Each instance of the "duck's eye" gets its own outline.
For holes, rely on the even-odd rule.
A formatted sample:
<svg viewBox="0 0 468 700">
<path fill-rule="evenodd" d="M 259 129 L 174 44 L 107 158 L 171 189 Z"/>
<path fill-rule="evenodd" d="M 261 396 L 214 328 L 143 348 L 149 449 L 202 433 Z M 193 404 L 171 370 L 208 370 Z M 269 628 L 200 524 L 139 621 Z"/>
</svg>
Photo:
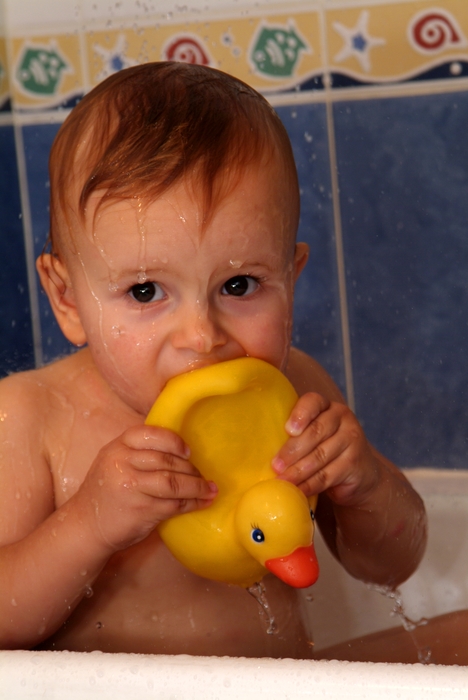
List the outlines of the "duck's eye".
<svg viewBox="0 0 468 700">
<path fill-rule="evenodd" d="M 258 528 L 254 528 L 256 529 L 253 529 L 251 534 L 252 538 L 256 543 L 260 543 L 264 542 L 265 538 L 265 536 L 262 530 Z"/>
<path fill-rule="evenodd" d="M 153 282 L 144 282 L 146 283 L 137 284 L 132 286 L 129 291 L 130 296 L 136 301 L 142 303 L 147 303 L 162 299 L 164 295 L 164 292 L 158 284 Z"/>
<path fill-rule="evenodd" d="M 247 276 L 236 276 L 229 279 L 222 287 L 222 294 L 236 296 L 245 296 L 253 293 L 258 288 L 258 282 L 253 277 Z"/>
<path fill-rule="evenodd" d="M 310 510 L 310 516 L 312 521 L 316 520 L 315 519 L 315 515 L 313 510 Z"/>
</svg>

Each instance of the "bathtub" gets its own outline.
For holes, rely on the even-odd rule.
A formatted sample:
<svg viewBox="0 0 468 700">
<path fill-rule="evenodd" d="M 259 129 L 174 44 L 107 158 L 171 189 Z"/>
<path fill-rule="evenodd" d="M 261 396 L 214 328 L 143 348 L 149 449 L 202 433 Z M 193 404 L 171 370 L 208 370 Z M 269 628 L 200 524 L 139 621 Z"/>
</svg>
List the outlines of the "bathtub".
<svg viewBox="0 0 468 700">
<path fill-rule="evenodd" d="M 6 651 L 0 653 L 0 700 L 43 698 L 47 700 L 98 700 L 263 700 L 285 700 L 299 698 L 383 698 L 409 700 L 440 698 L 468 698 L 468 668 L 453 666 L 354 663 L 339 661 L 311 661 L 223 658 L 92 653 Z M 468 472 L 417 469 L 405 472 L 425 499 L 429 517 L 429 540 L 427 552 L 418 571 L 400 587 L 406 614 L 413 619 L 433 616 L 468 606 L 468 539 L 463 536 L 468 530 Z M 321 577 L 314 587 L 304 593 L 304 607 L 313 624 L 316 648 L 320 649 L 365 634 L 400 624 L 398 618 L 393 615 L 394 601 L 348 576 L 331 556 L 318 535 L 316 544 L 321 567 Z"/>
</svg>

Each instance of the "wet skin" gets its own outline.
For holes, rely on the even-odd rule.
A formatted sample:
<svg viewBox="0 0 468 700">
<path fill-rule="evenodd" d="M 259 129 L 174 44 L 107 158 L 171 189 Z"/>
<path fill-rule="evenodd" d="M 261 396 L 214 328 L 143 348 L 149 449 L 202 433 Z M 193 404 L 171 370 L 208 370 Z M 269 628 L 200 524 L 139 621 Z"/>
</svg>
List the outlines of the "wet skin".
<svg viewBox="0 0 468 700">
<path fill-rule="evenodd" d="M 106 492 L 106 476 L 92 482 L 89 466 L 99 460 L 100 450 L 133 427 L 140 427 L 156 396 L 170 377 L 200 366 L 247 355 L 257 356 L 284 370 L 288 361 L 293 284 L 307 257 L 305 246 L 294 247 L 293 217 L 277 184 L 281 178 L 259 178 L 256 172 L 245 173 L 236 190 L 222 200 L 206 226 L 202 227 L 200 209 L 186 185 L 175 187 L 159 200 L 143 207 L 137 200 L 114 202 L 99 209 L 100 196 L 90 201 L 85 229 L 74 232 L 74 243 L 56 262 L 46 258 L 39 270 L 51 298 L 57 290 L 55 312 L 65 334 L 74 343 L 88 347 L 55 364 L 15 379 L 23 384 L 35 416 L 48 416 L 38 433 L 34 428 L 29 435 L 43 445 L 40 461 L 24 453 L 22 462 L 35 461 L 33 469 L 42 481 L 41 491 L 34 490 L 30 513 L 22 514 L 11 540 L 26 535 L 50 515 L 60 514 L 49 538 L 57 537 L 70 524 L 77 501 L 94 502 L 98 535 L 114 552 L 101 564 L 75 566 L 75 590 L 65 602 L 62 623 L 40 648 L 54 649 L 247 655 L 252 656 L 310 656 L 311 649 L 301 618 L 296 592 L 269 576 L 265 583 L 269 602 L 278 625 L 278 633 L 270 635 L 257 603 L 244 589 L 210 582 L 190 574 L 168 553 L 153 525 L 115 538 L 116 524 L 120 522 L 120 505 L 110 509 L 110 496 L 98 504 L 92 490 Z M 208 503 L 213 495 L 204 482 L 187 501 L 187 510 Z M 197 475 L 186 459 L 178 457 L 184 476 Z M 78 517 L 75 536 L 80 537 L 79 523 L 93 517 L 87 511 Z M 31 491 L 25 478 L 23 491 Z"/>
<path fill-rule="evenodd" d="M 258 166 L 245 171 L 204 222 L 196 191 L 184 181 L 150 204 L 136 199 L 110 202 L 99 208 L 99 192 L 90 199 L 83 225 L 76 216 L 74 227 L 63 239 L 59 257 L 44 256 L 38 263 L 40 277 L 62 330 L 70 342 L 88 347 L 43 369 L 6 378 L 0 385 L 0 492 L 4 495 L 0 517 L 0 638 L 3 648 L 43 647 L 55 649 L 309 657 L 312 649 L 304 629 L 296 593 L 271 577 L 266 582 L 268 600 L 278 623 L 278 635 L 268 635 L 256 602 L 241 588 L 207 582 L 183 570 L 160 542 L 156 526 L 171 515 L 208 506 L 216 496 L 216 486 L 205 481 L 190 462 L 189 449 L 173 432 L 144 425 L 145 416 L 165 383 L 174 376 L 194 368 L 249 355 L 262 359 L 287 373 L 300 397 L 285 427 L 290 437 L 271 464 L 281 478 L 294 482 L 308 495 L 321 493 L 316 517 L 329 547 L 353 576 L 385 585 L 397 584 L 411 574 L 425 550 L 425 516 L 422 502 L 399 471 L 369 445 L 353 413 L 345 406 L 337 387 L 317 363 L 290 347 L 294 284 L 307 258 L 307 245 L 294 243 L 296 217 L 278 164 L 270 163 L 270 170 Z"/>
</svg>

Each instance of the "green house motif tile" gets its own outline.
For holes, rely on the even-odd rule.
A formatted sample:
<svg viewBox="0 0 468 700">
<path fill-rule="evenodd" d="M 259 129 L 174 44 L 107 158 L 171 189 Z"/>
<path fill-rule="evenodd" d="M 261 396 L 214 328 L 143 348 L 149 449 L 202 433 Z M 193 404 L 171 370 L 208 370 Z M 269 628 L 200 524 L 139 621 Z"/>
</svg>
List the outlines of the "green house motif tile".
<svg viewBox="0 0 468 700">
<path fill-rule="evenodd" d="M 35 46 L 37 47 L 27 47 L 23 52 L 16 74 L 17 80 L 25 91 L 40 96 L 50 96 L 56 94 L 63 71 L 68 69 L 69 65 L 60 53 L 53 46 L 45 47 Z"/>
<path fill-rule="evenodd" d="M 258 73 L 276 78 L 293 77 L 301 52 L 305 50 L 310 51 L 310 48 L 296 30 L 297 29 L 291 24 L 287 26 L 262 26 L 257 35 L 252 48 L 250 58 Z"/>
</svg>

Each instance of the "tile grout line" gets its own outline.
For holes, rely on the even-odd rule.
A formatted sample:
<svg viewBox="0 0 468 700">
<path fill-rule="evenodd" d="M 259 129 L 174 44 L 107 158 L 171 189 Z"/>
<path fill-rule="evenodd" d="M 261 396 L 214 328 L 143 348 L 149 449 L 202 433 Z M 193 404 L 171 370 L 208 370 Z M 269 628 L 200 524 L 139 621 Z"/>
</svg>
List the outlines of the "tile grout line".
<svg viewBox="0 0 468 700">
<path fill-rule="evenodd" d="M 89 64 L 87 50 L 87 42 L 85 34 L 85 22 L 83 10 L 83 1 L 81 0 L 80 5 L 80 16 L 79 39 L 79 43 L 81 55 L 81 66 L 83 77 L 83 95 L 86 95 L 90 88 L 90 77 Z"/>
<path fill-rule="evenodd" d="M 35 365 L 37 367 L 43 365 L 42 340 L 42 334 L 40 320 L 39 302 L 35 268 L 35 261 L 32 226 L 28 186 L 27 182 L 26 165 L 24 150 L 24 145 L 21 128 L 18 124 L 14 123 L 14 130 L 18 171 L 20 190 L 20 196 L 22 212 L 23 236 L 25 248 L 28 285 L 33 342 Z"/>
<path fill-rule="evenodd" d="M 348 404 L 352 411 L 355 412 L 355 399 L 349 321 L 345 268 L 340 201 L 335 134 L 333 111 L 333 103 L 330 98 L 331 88 L 331 82 L 329 70 L 328 49 L 325 15 L 326 11 L 323 7 L 321 14 L 321 27 L 323 47 L 326 67 L 324 72 L 326 117 L 332 196 L 336 259 L 342 340 L 346 398 Z"/>
</svg>

